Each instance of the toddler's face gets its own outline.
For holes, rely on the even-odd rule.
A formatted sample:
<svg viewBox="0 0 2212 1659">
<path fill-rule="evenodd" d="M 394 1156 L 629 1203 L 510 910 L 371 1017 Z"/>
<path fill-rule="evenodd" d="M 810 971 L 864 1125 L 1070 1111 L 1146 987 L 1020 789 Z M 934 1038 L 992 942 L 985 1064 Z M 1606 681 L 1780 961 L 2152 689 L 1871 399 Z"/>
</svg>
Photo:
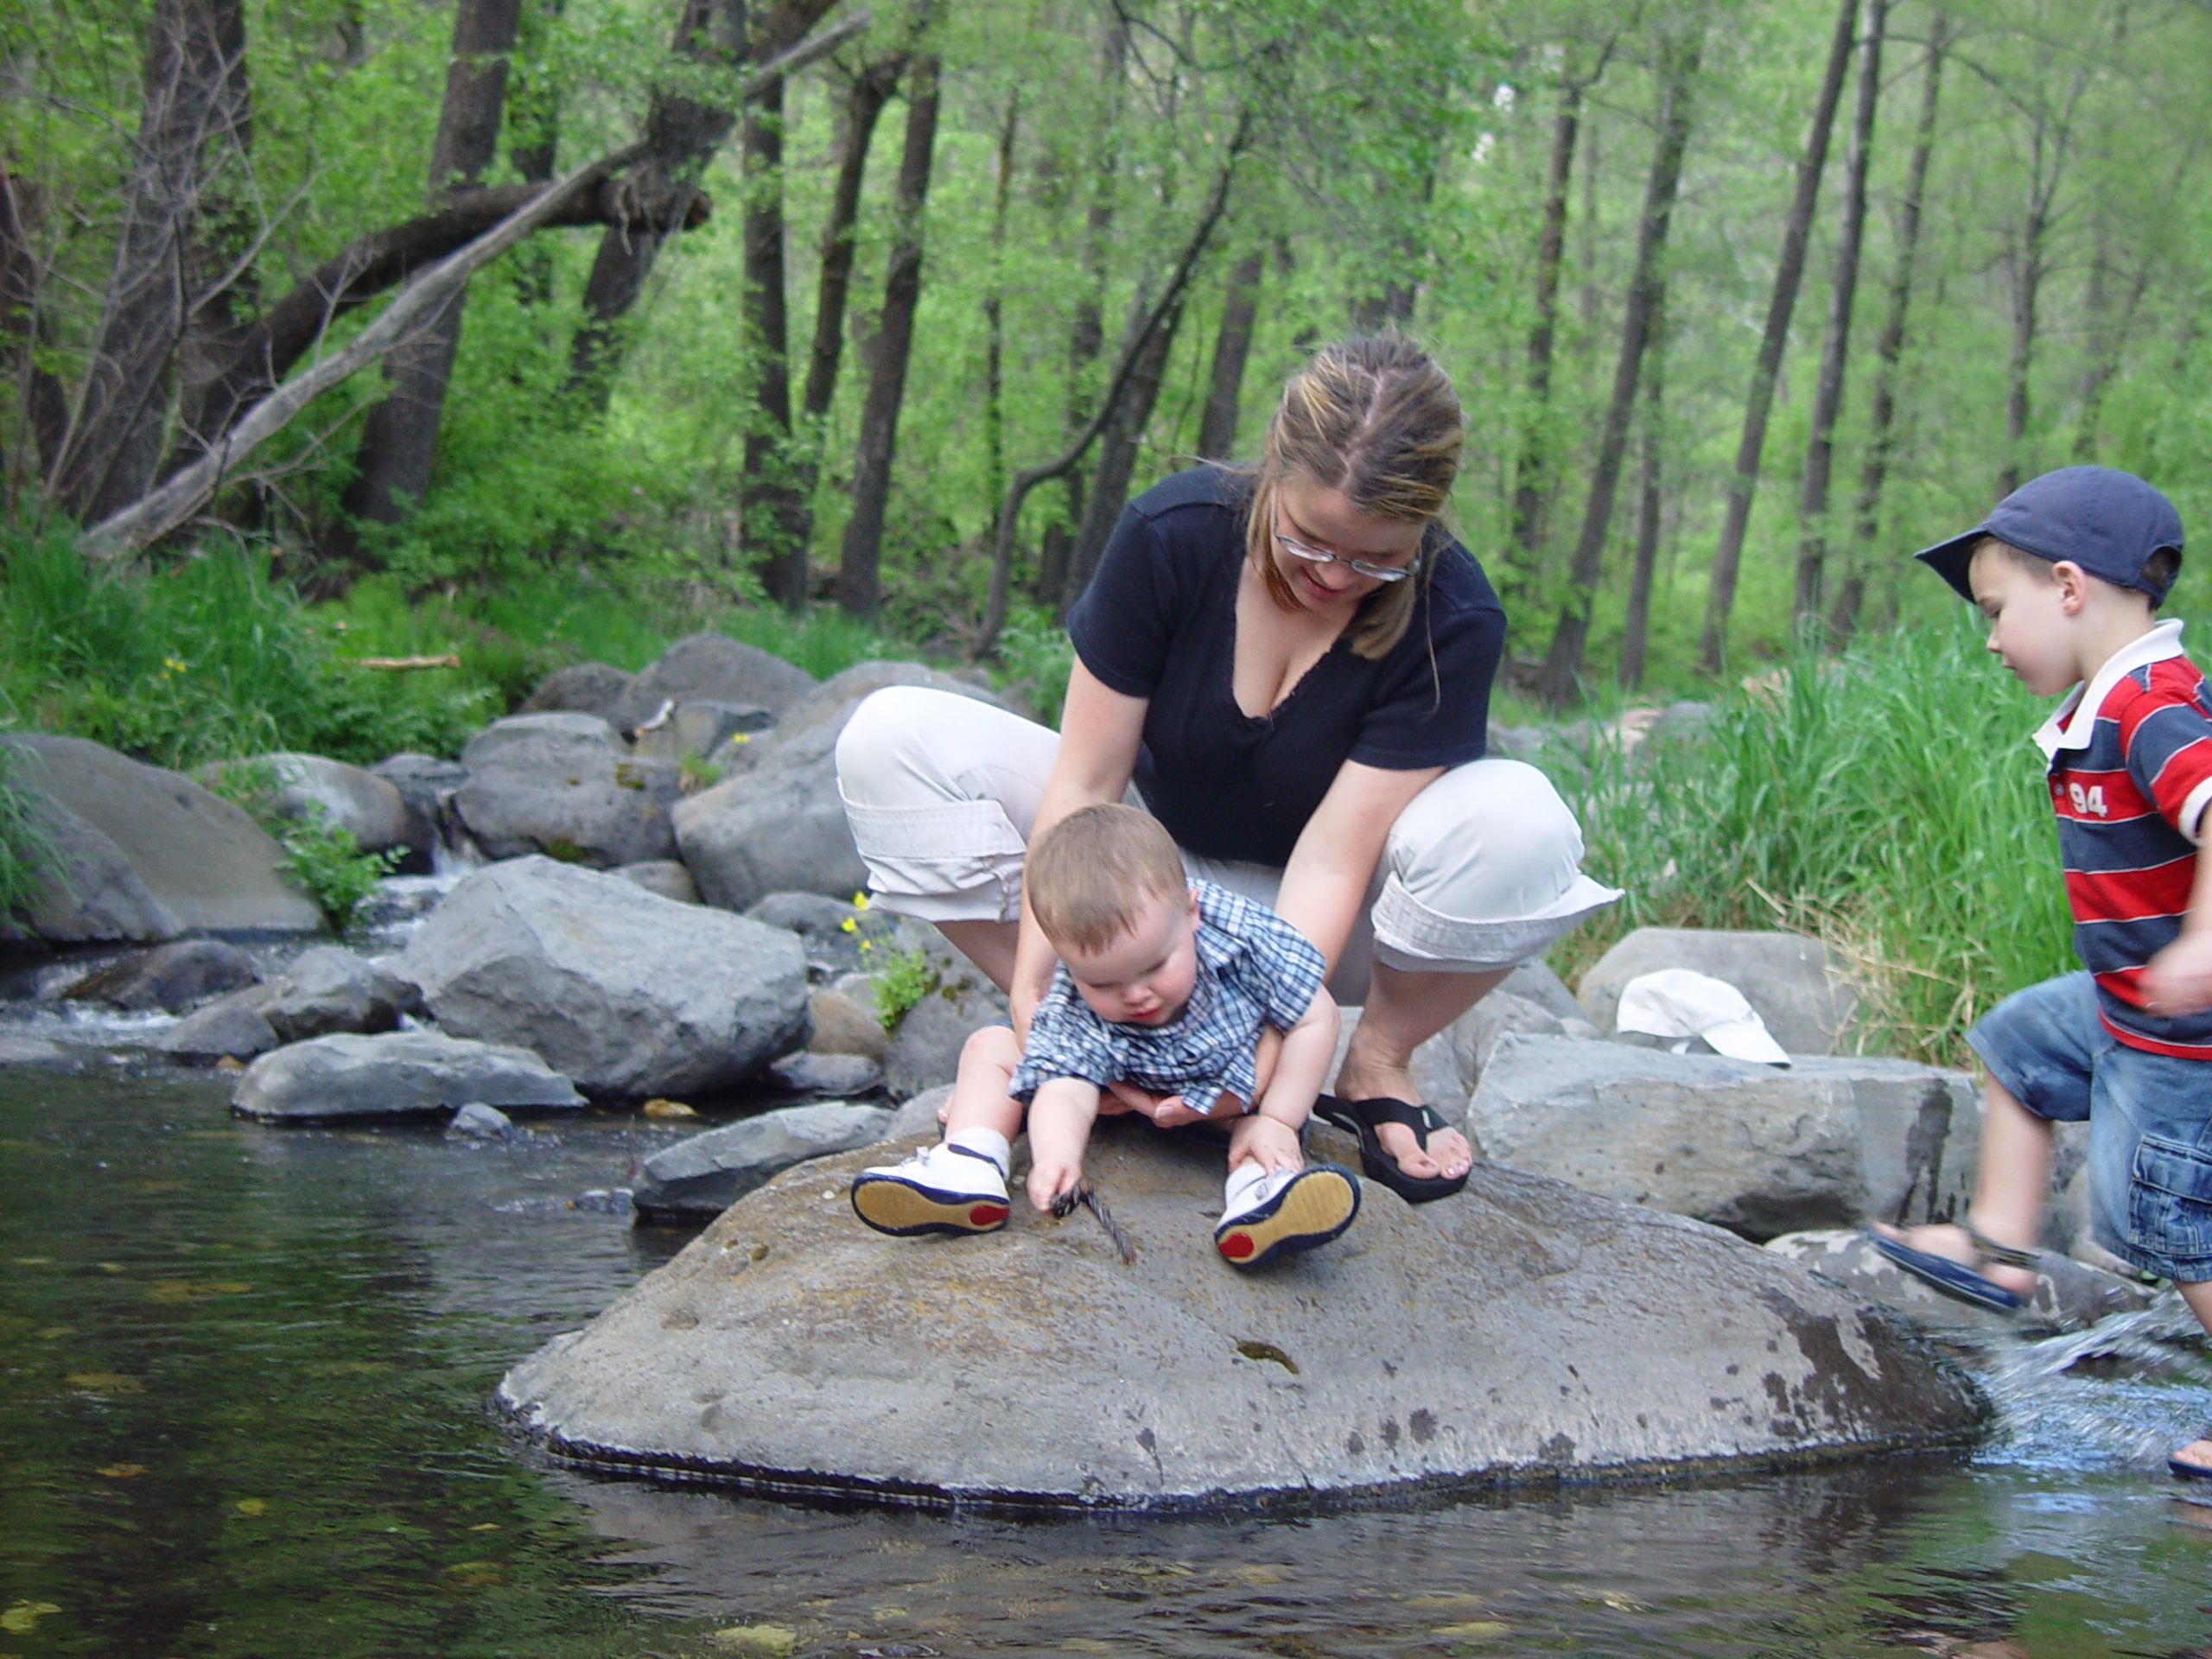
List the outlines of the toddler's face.
<svg viewBox="0 0 2212 1659">
<path fill-rule="evenodd" d="M 1197 899 L 1187 892 L 1179 899 L 1148 897 L 1135 915 L 1130 926 L 1100 950 L 1088 950 L 1066 942 L 1058 946 L 1082 1001 L 1103 1019 L 1114 1023 L 1165 1026 L 1182 1014 L 1196 982 Z"/>
<path fill-rule="evenodd" d="M 2024 568 L 2001 550 L 1986 547 L 1975 552 L 1969 568 L 1969 581 L 1976 603 L 1990 622 L 1986 648 L 2032 692 L 2039 696 L 2056 696 L 2081 679 L 2078 638 L 2059 582 Z"/>
</svg>

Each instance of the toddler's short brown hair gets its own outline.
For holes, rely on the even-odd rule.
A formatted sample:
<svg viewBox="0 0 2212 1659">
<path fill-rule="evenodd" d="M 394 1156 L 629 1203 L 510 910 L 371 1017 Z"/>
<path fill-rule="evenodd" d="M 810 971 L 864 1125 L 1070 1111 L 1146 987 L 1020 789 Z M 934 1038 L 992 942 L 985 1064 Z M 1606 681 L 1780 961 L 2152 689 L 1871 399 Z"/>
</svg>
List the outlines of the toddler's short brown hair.
<svg viewBox="0 0 2212 1659">
<path fill-rule="evenodd" d="M 1188 893 L 1188 883 L 1174 842 L 1155 818 L 1136 808 L 1116 803 L 1083 807 L 1056 823 L 1028 850 L 1024 878 L 1030 906 L 1046 937 L 1085 950 L 1102 950 L 1128 930 L 1147 899 L 1179 899 Z"/>
</svg>

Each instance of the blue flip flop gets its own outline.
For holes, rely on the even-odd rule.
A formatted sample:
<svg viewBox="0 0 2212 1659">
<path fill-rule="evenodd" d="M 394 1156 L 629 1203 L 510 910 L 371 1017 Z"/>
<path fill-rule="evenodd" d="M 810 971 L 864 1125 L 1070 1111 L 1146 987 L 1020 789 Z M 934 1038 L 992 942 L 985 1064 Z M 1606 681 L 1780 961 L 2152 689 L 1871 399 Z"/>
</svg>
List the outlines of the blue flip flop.
<svg viewBox="0 0 2212 1659">
<path fill-rule="evenodd" d="M 2167 1463 L 2171 1473 L 2177 1478 L 2194 1480 L 2212 1481 L 2212 1467 L 2185 1461 L 2177 1457 L 2169 1457 Z"/>
<path fill-rule="evenodd" d="M 1878 1252 L 1904 1272 L 1955 1298 L 1993 1311 L 2010 1313 L 2018 1311 L 2022 1305 L 2021 1297 L 1953 1259 L 1915 1249 L 1879 1233 L 1869 1232 L 1866 1236 Z"/>
</svg>

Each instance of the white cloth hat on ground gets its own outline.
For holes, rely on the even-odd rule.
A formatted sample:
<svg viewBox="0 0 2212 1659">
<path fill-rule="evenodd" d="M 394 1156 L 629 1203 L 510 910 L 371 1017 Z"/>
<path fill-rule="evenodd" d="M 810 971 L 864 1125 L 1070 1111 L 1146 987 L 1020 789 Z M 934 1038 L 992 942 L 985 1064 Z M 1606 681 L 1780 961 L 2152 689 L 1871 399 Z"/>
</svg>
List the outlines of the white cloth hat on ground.
<svg viewBox="0 0 2212 1659">
<path fill-rule="evenodd" d="M 1668 1038 L 1702 1037 L 1720 1055 L 1783 1066 L 1790 1064 L 1789 1056 L 1770 1034 L 1761 1018 L 1738 988 L 1724 981 L 1685 969 L 1669 969 L 1640 975 L 1623 985 L 1616 1016 L 1616 1029 Z"/>
</svg>

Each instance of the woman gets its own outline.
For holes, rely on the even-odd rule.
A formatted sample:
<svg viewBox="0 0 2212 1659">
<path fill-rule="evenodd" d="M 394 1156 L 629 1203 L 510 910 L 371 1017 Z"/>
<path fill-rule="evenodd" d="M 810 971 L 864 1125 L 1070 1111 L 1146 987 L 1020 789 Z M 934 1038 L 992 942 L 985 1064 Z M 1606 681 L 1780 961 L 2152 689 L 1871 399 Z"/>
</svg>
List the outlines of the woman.
<svg viewBox="0 0 2212 1659">
<path fill-rule="evenodd" d="M 1572 815 L 1541 774 L 1518 761 L 1481 758 L 1505 619 L 1478 565 L 1440 524 L 1459 459 L 1463 423 L 1456 394 L 1435 362 L 1404 338 L 1386 334 L 1327 346 L 1287 384 L 1256 468 L 1205 465 L 1168 479 L 1126 508 L 1068 625 L 1076 651 L 1059 734 L 957 696 L 899 687 L 868 699 L 841 736 L 837 766 L 852 830 L 882 906 L 931 921 L 1007 993 L 1018 1031 L 1050 982 L 1053 957 L 1020 899 L 1020 858 L 1028 838 L 1080 806 L 1135 794 L 1172 831 L 1192 871 L 1273 906 L 1323 952 L 1338 1001 L 1363 1007 L 1322 1113 L 1360 1136 L 1366 1173 L 1416 1202 L 1459 1190 L 1473 1161 L 1468 1142 L 1414 1092 L 1411 1052 L 1583 917 L 1619 896 L 1579 874 L 1581 839 Z M 1172 1126 L 1192 1115 L 1131 1094 L 1123 1103 Z"/>
</svg>

